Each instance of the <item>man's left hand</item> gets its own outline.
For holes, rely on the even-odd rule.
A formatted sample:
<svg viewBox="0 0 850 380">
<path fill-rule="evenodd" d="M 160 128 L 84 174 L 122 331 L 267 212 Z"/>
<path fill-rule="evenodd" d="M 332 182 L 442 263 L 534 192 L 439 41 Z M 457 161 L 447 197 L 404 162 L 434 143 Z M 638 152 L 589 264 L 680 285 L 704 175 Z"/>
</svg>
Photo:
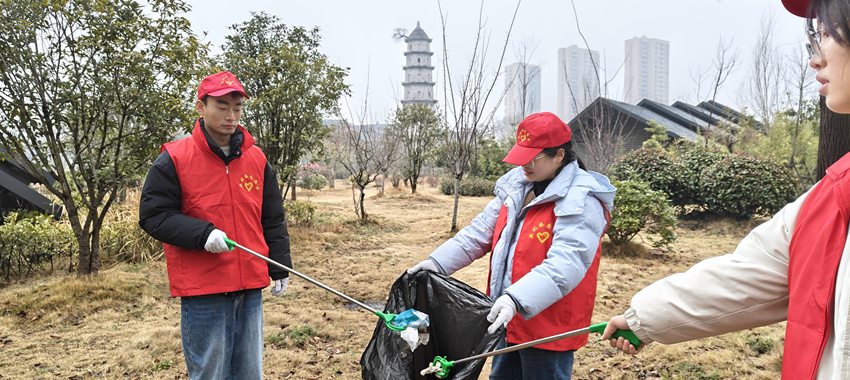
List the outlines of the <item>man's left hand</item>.
<svg viewBox="0 0 850 380">
<path fill-rule="evenodd" d="M 271 289 L 271 294 L 274 296 L 278 297 L 280 296 L 284 293 L 288 286 L 288 283 L 289 277 L 278 280 L 275 280 L 273 285 Z"/>
</svg>

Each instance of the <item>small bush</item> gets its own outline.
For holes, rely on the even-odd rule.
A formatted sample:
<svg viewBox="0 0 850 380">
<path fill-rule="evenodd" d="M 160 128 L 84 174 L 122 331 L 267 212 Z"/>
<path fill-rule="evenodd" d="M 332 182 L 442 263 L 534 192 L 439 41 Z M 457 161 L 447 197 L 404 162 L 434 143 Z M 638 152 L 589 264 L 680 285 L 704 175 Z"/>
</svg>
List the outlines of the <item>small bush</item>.
<svg viewBox="0 0 850 380">
<path fill-rule="evenodd" d="M 769 158 L 744 154 L 730 154 L 703 170 L 700 179 L 702 185 L 701 190 L 701 197 L 705 200 L 708 210 L 718 214 L 731 216 L 740 219 L 750 219 L 757 215 L 772 215 L 797 196 L 794 179 L 788 169 L 782 164 Z"/>
<path fill-rule="evenodd" d="M 286 339 L 292 343 L 295 347 L 301 347 L 305 345 L 312 337 L 316 336 L 316 331 L 312 327 L 306 326 L 299 326 L 301 327 L 296 327 L 285 333 Z"/>
<path fill-rule="evenodd" d="M 662 149 L 652 149 L 642 148 L 621 156 L 608 170 L 614 179 L 622 181 L 632 180 L 647 183 L 652 190 L 664 192 L 669 198 L 673 206 L 683 206 L 689 204 L 687 185 L 680 180 L 684 177 L 685 167 L 674 155 Z"/>
<path fill-rule="evenodd" d="M 318 174 L 311 174 L 298 179 L 297 185 L 303 189 L 316 190 L 320 190 L 325 187 L 328 183 L 327 179 L 323 176 Z"/>
<path fill-rule="evenodd" d="M 308 201 L 292 201 L 284 200 L 283 205 L 288 226 L 303 226 L 308 227 L 312 225 L 315 211 L 317 206 Z"/>
<path fill-rule="evenodd" d="M 28 213 L 24 214 L 13 212 L 7 215 L 4 222 L 0 227 L 0 272 L 4 273 L 7 280 L 12 274 L 21 275 L 26 275 L 39 270 L 49 263 L 53 267 L 53 260 L 63 254 L 69 255 L 77 250 L 76 240 L 69 225 L 54 221 L 49 215 L 36 213 Z"/>
<path fill-rule="evenodd" d="M 472 177 L 463 179 L 460 182 L 458 190 L 459 195 L 464 196 L 493 196 L 496 182 L 481 178 Z M 454 178 L 445 178 L 439 182 L 440 191 L 444 194 L 449 195 L 454 195 Z"/>
<path fill-rule="evenodd" d="M 756 337 L 754 338 L 749 338 L 745 339 L 746 344 L 748 345 L 750 349 L 759 355 L 762 355 L 769 352 L 773 349 L 774 345 L 774 339 L 767 337 Z"/>
<path fill-rule="evenodd" d="M 678 221 L 675 216 L 666 196 L 663 192 L 652 190 L 647 183 L 636 181 L 615 181 L 611 182 L 617 189 L 614 204 L 614 208 L 611 214 L 611 222 L 607 231 L 608 236 L 615 245 L 621 245 L 629 241 L 642 231 L 649 235 L 653 235 L 658 237 L 647 236 L 653 247 L 659 247 L 666 246 L 675 241 L 676 237 L 673 231 L 678 226 Z"/>
<path fill-rule="evenodd" d="M 317 190 L 321 189 L 328 184 L 328 178 L 333 176 L 332 170 L 331 170 L 316 163 L 311 163 L 299 167 L 296 176 L 296 185 L 304 189 Z"/>
</svg>

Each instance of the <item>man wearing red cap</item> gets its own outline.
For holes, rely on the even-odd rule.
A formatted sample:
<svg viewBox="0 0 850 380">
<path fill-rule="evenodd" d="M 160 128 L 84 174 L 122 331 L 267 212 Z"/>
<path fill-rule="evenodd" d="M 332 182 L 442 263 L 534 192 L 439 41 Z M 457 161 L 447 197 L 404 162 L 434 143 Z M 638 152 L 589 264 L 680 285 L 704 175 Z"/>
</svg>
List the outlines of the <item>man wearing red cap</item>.
<svg viewBox="0 0 850 380">
<path fill-rule="evenodd" d="M 488 293 L 495 301 L 487 319 L 489 323 L 488 333 L 503 335 L 497 349 L 520 344 L 589 326 L 594 303 L 600 254 L 600 240 L 607 227 L 608 214 L 613 206 L 615 190 L 606 177 L 586 170 L 572 149 L 570 128 L 553 114 L 545 112 L 528 116 L 518 126 L 516 143 L 503 161 L 519 166 L 497 180 L 494 198 L 476 218 L 453 238 L 444 243 L 425 260 L 408 270 L 409 275 L 423 269 L 450 275 L 491 251 Z M 493 357 L 490 379 L 571 379 L 574 352 L 587 343 L 587 335 L 555 341 Z"/>
<path fill-rule="evenodd" d="M 189 379 L 262 379 L 263 318 L 262 313 L 262 288 L 269 286 L 269 277 L 275 281 L 270 293 L 279 297 L 287 287 L 289 273 L 252 256 L 229 250 L 224 239 L 228 237 L 291 268 L 290 247 L 281 196 L 274 171 L 252 137 L 239 123 L 243 102 L 248 96 L 235 76 L 228 72 L 219 72 L 203 79 L 198 89 L 196 107 L 201 117 L 196 121 L 192 136 L 163 145 L 145 181 L 140 202 L 140 225 L 148 234 L 164 243 L 171 295 L 181 298 L 181 335 Z"/>
<path fill-rule="evenodd" d="M 850 155 L 846 155 L 826 169 L 826 176 L 811 189 L 748 234 L 731 254 L 704 260 L 683 273 L 675 274 L 654 283 L 635 294 L 626 312 L 611 319 L 601 339 L 607 339 L 615 329 L 631 329 L 642 342 L 677 343 L 786 321 L 781 378 L 811 380 L 850 379 L 850 242 L 847 238 L 850 221 Z M 817 77 L 826 106 L 836 113 L 850 113 L 850 21 L 850 0 L 781 0 L 791 14 L 805 18 L 810 66 L 818 72 Z M 611 340 L 613 346 L 632 355 L 640 351 L 623 339 Z"/>
</svg>

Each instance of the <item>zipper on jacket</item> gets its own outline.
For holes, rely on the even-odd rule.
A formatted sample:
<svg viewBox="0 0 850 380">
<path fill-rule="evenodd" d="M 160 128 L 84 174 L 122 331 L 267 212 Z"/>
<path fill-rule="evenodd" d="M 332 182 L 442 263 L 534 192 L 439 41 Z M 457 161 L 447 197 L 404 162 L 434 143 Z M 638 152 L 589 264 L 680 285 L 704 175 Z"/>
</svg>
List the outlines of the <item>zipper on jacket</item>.
<svg viewBox="0 0 850 380">
<path fill-rule="evenodd" d="M 229 176 L 229 165 L 225 164 L 227 180 L 228 186 L 227 187 L 231 202 L 232 214 L 233 216 L 234 228 L 236 228 L 235 212 L 236 212 L 231 182 Z M 241 264 L 241 255 L 237 255 L 237 267 L 239 275 L 239 286 L 240 290 L 243 290 L 244 281 L 243 280 Z M 237 236 L 233 236 L 238 240 L 238 233 Z M 236 232 L 234 229 L 234 235 Z"/>
</svg>

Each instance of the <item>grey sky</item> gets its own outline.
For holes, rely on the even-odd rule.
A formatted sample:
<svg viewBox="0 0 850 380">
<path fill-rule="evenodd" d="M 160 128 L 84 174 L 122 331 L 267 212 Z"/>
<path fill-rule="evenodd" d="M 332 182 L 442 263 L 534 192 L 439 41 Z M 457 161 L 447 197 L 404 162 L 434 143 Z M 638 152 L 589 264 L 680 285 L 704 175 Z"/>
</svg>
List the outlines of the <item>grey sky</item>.
<svg viewBox="0 0 850 380">
<path fill-rule="evenodd" d="M 557 49 L 572 45 L 585 46 L 577 30 L 576 14 L 589 47 L 602 53 L 608 77 L 612 77 L 624 59 L 624 40 L 644 36 L 670 41 L 670 103 L 680 99 L 696 103 L 695 85 L 690 75 L 698 69 L 706 70 L 711 64 L 719 38 L 733 42 L 733 47 L 739 51 L 741 66 L 728 81 L 718 98 L 719 102 L 738 108 L 742 107 L 737 95 L 749 70 L 750 52 L 755 44 L 762 17 L 768 12 L 774 12 L 777 28 L 777 40 L 784 55 L 800 47 L 804 39 L 802 20 L 787 13 L 778 0 L 575 0 L 576 13 L 568 1 L 524 0 L 520 7 L 504 64 L 515 62 L 514 47 L 523 40 L 534 39 L 538 44 L 531 62 L 542 66 L 542 111 L 556 112 L 557 88 Z M 432 40 L 438 99 L 442 105 L 442 35 L 440 14 L 436 0 L 408 1 L 301 1 L 248 0 L 240 2 L 213 0 L 187 0 L 194 8 L 187 16 L 198 34 L 206 31 L 216 53 L 229 31 L 228 26 L 249 20 L 251 11 L 263 11 L 278 16 L 284 24 L 321 27 L 322 50 L 334 64 L 351 68 L 346 82 L 351 85 L 352 96 L 348 104 L 357 113 L 362 107 L 368 86 L 371 113 L 381 122 L 401 98 L 405 44 L 390 39 L 394 28 L 401 27 L 411 31 L 418 21 Z M 458 76 L 468 65 L 477 26 L 480 2 L 464 0 L 448 0 L 441 3 L 447 24 L 448 57 L 453 76 Z M 492 77 L 516 2 L 507 0 L 487 0 L 482 7 L 486 22 L 485 29 L 490 32 L 489 71 Z M 623 99 L 623 70 L 610 83 L 609 98 Z M 500 78 L 496 89 L 502 89 L 504 80 Z"/>
</svg>

